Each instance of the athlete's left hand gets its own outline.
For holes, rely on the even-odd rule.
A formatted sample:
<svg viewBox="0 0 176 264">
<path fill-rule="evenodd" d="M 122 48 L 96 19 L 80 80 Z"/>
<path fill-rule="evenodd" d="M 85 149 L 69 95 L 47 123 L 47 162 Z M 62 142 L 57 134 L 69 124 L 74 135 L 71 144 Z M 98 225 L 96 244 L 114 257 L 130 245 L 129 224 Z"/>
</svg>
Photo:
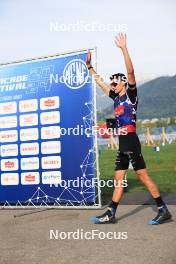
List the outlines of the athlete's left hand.
<svg viewBox="0 0 176 264">
<path fill-rule="evenodd" d="M 116 46 L 122 49 L 126 47 L 126 34 L 124 33 L 120 33 L 116 36 L 115 37 L 115 42 Z"/>
</svg>

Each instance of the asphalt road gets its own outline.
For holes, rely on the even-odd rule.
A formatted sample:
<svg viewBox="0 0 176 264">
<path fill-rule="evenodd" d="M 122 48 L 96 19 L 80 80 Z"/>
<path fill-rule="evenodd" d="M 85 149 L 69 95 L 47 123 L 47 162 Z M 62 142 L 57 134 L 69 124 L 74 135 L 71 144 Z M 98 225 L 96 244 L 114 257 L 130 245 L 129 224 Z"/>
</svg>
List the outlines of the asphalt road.
<svg viewBox="0 0 176 264">
<path fill-rule="evenodd" d="M 19 217 L 22 213 L 31 211 L 7 210 L 0 210 L 0 264 L 57 264 L 55 263 L 63 264 L 106 263 L 110 264 L 114 263 L 123 264 L 176 264 L 176 223 L 174 219 L 176 219 L 176 205 L 169 206 L 173 216 L 173 221 L 159 226 L 151 226 L 147 224 L 148 220 L 156 214 L 151 206 L 129 205 L 121 205 L 118 210 L 118 223 L 109 225 L 96 225 L 89 221 L 92 215 L 100 214 L 104 211 L 98 210 L 48 210 Z M 84 239 L 85 232 L 95 233 L 98 234 L 94 239 Z M 71 234 L 68 240 L 68 232 L 73 232 L 77 232 L 74 236 L 78 238 L 78 230 L 82 235 L 82 239 L 74 239 Z M 115 232 L 116 236 L 112 239 L 107 238 L 108 232 Z M 14 215 L 19 216 L 14 219 Z M 99 239 L 105 236 L 105 239 Z"/>
</svg>

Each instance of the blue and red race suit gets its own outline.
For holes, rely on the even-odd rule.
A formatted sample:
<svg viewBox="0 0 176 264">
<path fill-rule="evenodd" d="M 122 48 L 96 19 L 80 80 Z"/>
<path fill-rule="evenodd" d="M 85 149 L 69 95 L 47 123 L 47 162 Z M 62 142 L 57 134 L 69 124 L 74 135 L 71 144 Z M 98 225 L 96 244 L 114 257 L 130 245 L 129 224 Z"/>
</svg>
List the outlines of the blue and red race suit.
<svg viewBox="0 0 176 264">
<path fill-rule="evenodd" d="M 113 99 L 114 101 L 114 107 L 116 122 L 116 127 L 121 130 L 125 128 L 127 132 L 125 136 L 124 134 L 119 136 L 119 150 L 123 152 L 129 152 L 127 151 L 137 152 L 141 152 L 141 148 L 139 140 L 137 135 L 136 134 L 136 115 L 138 102 L 137 91 L 136 85 L 132 85 L 128 84 L 127 85 L 126 93 L 124 95 L 120 96 L 114 92 L 115 91 L 110 90 L 109 97 Z"/>
<path fill-rule="evenodd" d="M 137 94 L 137 90 L 136 85 L 132 85 L 128 84 L 127 89 L 125 94 L 120 97 L 115 92 L 111 90 L 109 94 L 109 95 L 114 101 L 114 108 L 116 120 L 116 127 L 119 129 L 126 128 L 128 133 L 131 132 L 135 132 L 136 130 L 136 115 L 138 100 Z"/>
</svg>

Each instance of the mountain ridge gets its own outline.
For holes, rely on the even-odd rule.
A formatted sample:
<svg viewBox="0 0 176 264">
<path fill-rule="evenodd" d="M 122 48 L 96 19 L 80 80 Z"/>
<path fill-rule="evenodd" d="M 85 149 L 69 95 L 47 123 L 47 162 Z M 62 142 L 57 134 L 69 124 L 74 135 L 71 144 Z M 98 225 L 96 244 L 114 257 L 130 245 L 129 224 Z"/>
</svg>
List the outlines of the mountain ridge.
<svg viewBox="0 0 176 264">
<path fill-rule="evenodd" d="M 139 104 L 138 107 L 138 119 L 148 119 L 165 117 L 169 117 L 176 116 L 176 75 L 172 76 L 161 76 L 146 82 L 138 86 L 137 85 L 138 91 Z M 97 99 L 99 108 L 97 114 L 98 120 L 105 119 L 113 115 L 113 104 L 112 100 L 107 97 L 102 99 Z M 98 94 L 99 98 L 102 93 L 99 90 Z"/>
</svg>

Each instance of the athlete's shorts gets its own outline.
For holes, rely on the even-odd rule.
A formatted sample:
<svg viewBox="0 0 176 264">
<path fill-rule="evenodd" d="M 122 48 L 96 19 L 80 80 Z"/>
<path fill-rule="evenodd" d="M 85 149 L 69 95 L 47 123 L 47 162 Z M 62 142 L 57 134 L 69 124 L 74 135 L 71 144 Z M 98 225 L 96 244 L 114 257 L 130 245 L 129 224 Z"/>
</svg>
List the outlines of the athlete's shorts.
<svg viewBox="0 0 176 264">
<path fill-rule="evenodd" d="M 117 152 L 117 156 L 115 164 L 115 171 L 120 170 L 127 170 L 129 166 L 129 162 L 132 165 L 134 170 L 136 171 L 141 169 L 145 169 L 146 167 L 146 165 L 143 157 L 141 153 L 139 152 Z"/>
</svg>

